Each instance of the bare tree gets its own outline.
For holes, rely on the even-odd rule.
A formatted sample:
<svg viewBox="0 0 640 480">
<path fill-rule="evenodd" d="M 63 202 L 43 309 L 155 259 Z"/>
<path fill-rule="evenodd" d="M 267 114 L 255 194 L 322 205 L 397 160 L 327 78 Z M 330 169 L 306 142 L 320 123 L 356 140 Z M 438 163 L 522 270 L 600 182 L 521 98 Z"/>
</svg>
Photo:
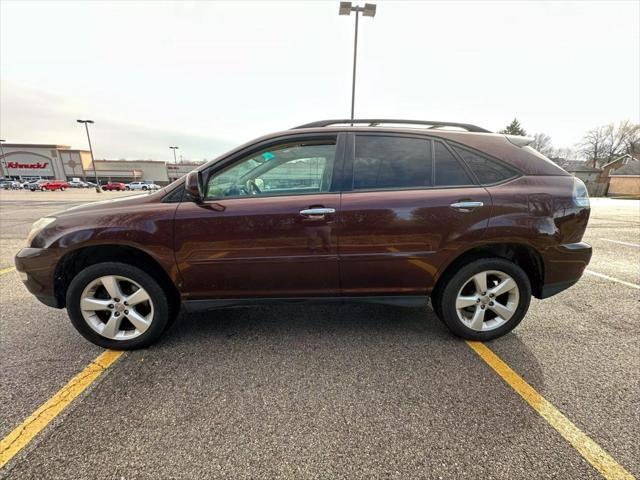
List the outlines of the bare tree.
<svg viewBox="0 0 640 480">
<path fill-rule="evenodd" d="M 588 161 L 592 161 L 594 166 L 605 164 L 626 153 L 632 153 L 640 150 L 640 125 L 634 123 L 628 120 L 622 122 L 617 126 L 610 124 L 589 130 L 578 145 L 579 151 L 585 156 Z"/>
<path fill-rule="evenodd" d="M 542 154 L 546 156 L 550 156 L 554 153 L 554 149 L 552 145 L 551 137 L 544 133 L 535 133 L 534 136 L 534 141 L 530 146 L 532 147 Z"/>
</svg>

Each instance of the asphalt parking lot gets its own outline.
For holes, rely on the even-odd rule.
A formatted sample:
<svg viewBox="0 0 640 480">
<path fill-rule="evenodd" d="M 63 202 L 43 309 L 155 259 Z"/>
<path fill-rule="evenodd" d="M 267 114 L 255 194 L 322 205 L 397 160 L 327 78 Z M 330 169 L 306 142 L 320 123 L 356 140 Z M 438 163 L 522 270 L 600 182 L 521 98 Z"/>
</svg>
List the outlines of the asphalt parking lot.
<svg viewBox="0 0 640 480">
<path fill-rule="evenodd" d="M 65 478 L 429 478 L 622 478 L 625 473 L 640 476 L 640 202 L 632 200 L 593 199 L 591 220 L 584 240 L 594 245 L 594 255 L 588 272 L 575 287 L 545 301 L 534 300 L 525 321 L 509 335 L 485 345 L 579 431 L 614 460 L 599 471 L 567 436 L 566 422 L 555 423 L 541 399 L 526 400 L 495 369 L 468 344 L 451 336 L 431 311 L 371 305 L 265 307 L 182 315 L 157 346 L 121 355 L 0 469 L 0 478 L 20 479 Z M 12 257 L 23 243 L 32 222 L 49 213 L 90 200 L 126 195 L 117 191 L 100 195 L 87 190 L 60 192 L 0 192 L 0 438 L 6 438 L 80 372 L 84 371 L 103 351 L 76 334 L 64 311 L 44 307 L 27 292 L 12 268 Z"/>
</svg>

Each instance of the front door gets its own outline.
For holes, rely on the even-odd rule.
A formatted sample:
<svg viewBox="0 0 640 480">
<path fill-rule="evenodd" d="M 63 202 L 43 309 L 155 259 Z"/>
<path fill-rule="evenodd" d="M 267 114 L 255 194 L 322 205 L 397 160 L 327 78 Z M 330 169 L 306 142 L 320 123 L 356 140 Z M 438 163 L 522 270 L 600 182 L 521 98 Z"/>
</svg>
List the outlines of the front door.
<svg viewBox="0 0 640 480">
<path fill-rule="evenodd" d="M 491 213 L 491 199 L 485 188 L 474 184 L 474 179 L 445 143 L 422 136 L 394 136 L 387 134 L 363 134 L 350 138 L 345 171 L 352 171 L 348 191 L 344 191 L 341 206 L 340 239 L 341 282 L 343 295 L 382 295 L 425 294 L 433 284 L 434 278 L 443 259 L 480 237 L 486 228 Z"/>
<path fill-rule="evenodd" d="M 339 162 L 336 155 L 338 138 L 329 136 L 289 139 L 255 149 L 215 164 L 203 173 L 205 200 L 201 202 L 183 201 L 177 208 L 175 226 L 175 255 L 183 282 L 182 290 L 186 300 L 219 298 L 270 297 L 337 295 L 339 291 L 336 223 L 340 207 L 340 193 L 332 189 L 334 169 Z"/>
</svg>

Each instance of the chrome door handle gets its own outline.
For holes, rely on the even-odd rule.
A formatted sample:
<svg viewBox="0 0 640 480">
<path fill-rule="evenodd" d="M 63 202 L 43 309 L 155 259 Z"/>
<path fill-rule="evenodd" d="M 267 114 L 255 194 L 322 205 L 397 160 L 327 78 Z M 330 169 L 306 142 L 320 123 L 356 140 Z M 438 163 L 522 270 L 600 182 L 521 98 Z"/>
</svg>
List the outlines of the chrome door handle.
<svg viewBox="0 0 640 480">
<path fill-rule="evenodd" d="M 481 207 L 483 206 L 483 202 L 475 201 L 461 201 L 463 202 L 458 202 L 450 204 L 450 207 L 456 209 L 463 211 L 470 211 L 475 208 Z"/>
<path fill-rule="evenodd" d="M 300 211 L 299 213 L 304 216 L 323 216 L 327 214 L 334 214 L 336 209 L 332 208 L 311 208 L 309 209 L 305 209 Z"/>
</svg>

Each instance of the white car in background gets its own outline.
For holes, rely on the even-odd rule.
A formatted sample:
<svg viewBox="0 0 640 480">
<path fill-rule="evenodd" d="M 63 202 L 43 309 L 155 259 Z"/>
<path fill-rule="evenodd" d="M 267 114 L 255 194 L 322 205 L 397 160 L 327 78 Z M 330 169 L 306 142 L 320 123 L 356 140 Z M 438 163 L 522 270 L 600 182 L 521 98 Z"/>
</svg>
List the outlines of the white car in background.
<svg viewBox="0 0 640 480">
<path fill-rule="evenodd" d="M 135 181 L 137 182 L 132 182 L 127 185 L 126 188 L 128 190 L 159 190 L 161 187 L 150 181 Z"/>
<path fill-rule="evenodd" d="M 88 188 L 89 186 L 89 184 L 80 180 L 75 180 L 75 179 L 68 182 L 69 186 L 73 188 Z"/>
</svg>

